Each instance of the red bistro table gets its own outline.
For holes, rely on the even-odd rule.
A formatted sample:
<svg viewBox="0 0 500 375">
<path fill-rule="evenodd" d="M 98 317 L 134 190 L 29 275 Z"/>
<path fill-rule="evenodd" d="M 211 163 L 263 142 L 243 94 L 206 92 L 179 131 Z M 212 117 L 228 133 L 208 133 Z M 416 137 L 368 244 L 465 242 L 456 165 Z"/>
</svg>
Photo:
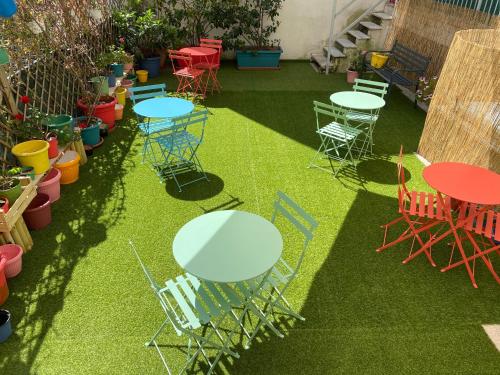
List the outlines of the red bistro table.
<svg viewBox="0 0 500 375">
<path fill-rule="evenodd" d="M 481 209 L 477 211 L 476 217 L 493 206 L 500 204 L 500 175 L 487 169 L 462 163 L 452 162 L 443 162 L 433 164 L 425 168 L 423 172 L 423 176 L 427 183 L 437 191 L 438 198 L 445 208 L 443 194 L 460 201 L 464 204 L 469 203 L 473 203 L 481 205 Z M 456 243 L 461 254 L 468 273 L 474 287 L 477 287 L 468 259 L 464 251 L 460 236 L 456 231 L 465 225 L 465 220 L 458 220 L 455 224 L 451 215 L 451 211 L 445 209 L 445 216 L 450 226 L 449 230 L 435 240 L 428 242 L 419 252 L 435 243 L 449 234 L 453 233 Z M 487 260 L 483 259 L 490 270 L 498 279 L 498 277 Z M 478 249 L 477 245 L 471 235 L 467 234 L 474 247 Z"/>
<path fill-rule="evenodd" d="M 215 48 L 201 47 L 187 47 L 180 49 L 180 52 L 189 53 L 192 58 L 192 65 L 200 63 L 214 63 L 218 61 L 218 52 Z"/>
</svg>

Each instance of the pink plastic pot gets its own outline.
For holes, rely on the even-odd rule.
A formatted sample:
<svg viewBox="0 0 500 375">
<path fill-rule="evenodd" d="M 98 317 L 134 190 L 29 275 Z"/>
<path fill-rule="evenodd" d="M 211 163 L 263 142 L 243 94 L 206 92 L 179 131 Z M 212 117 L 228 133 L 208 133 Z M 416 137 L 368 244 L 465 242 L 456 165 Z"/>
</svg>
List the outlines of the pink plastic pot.
<svg viewBox="0 0 500 375">
<path fill-rule="evenodd" d="M 23 215 L 26 224 L 29 229 L 37 230 L 42 229 L 51 223 L 51 208 L 50 199 L 48 195 L 43 193 L 38 193 L 37 195 L 29 205 L 25 211 Z"/>
<path fill-rule="evenodd" d="M 11 278 L 17 276 L 21 272 L 22 266 L 22 260 L 23 250 L 21 246 L 14 244 L 9 244 L 5 245 L 0 245 L 0 257 L 7 259 L 5 266 L 4 271 L 6 278 Z"/>
<path fill-rule="evenodd" d="M 60 197 L 60 187 L 61 171 L 56 168 L 52 168 L 48 174 L 44 177 L 38 185 L 38 192 L 43 193 L 48 195 L 50 199 L 50 203 L 57 201 Z"/>
<path fill-rule="evenodd" d="M 355 80 L 355 79 L 359 77 L 359 73 L 356 71 L 347 70 L 347 82 L 353 84 Z"/>
<path fill-rule="evenodd" d="M 1 305 L 7 300 L 9 293 L 8 285 L 7 282 L 4 271 L 5 265 L 7 261 L 4 257 L 0 257 L 0 305 Z"/>
</svg>

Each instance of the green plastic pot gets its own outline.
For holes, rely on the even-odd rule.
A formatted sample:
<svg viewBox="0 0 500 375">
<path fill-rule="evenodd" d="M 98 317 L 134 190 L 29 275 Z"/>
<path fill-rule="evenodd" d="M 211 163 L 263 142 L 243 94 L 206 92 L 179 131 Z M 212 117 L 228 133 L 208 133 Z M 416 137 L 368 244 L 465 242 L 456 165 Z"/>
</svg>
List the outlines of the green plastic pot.
<svg viewBox="0 0 500 375">
<path fill-rule="evenodd" d="M 45 123 L 49 131 L 71 129 L 72 127 L 72 116 L 64 114 L 61 115 L 49 116 Z"/>
<path fill-rule="evenodd" d="M 90 80 L 93 85 L 95 90 L 99 94 L 109 95 L 109 90 L 108 77 L 102 76 L 96 76 L 98 77 L 94 77 Z"/>
<path fill-rule="evenodd" d="M 5 65 L 9 63 L 9 57 L 6 49 L 4 48 L 0 48 L 0 65 Z"/>
<path fill-rule="evenodd" d="M 5 190 L 0 190 L 0 196 L 5 197 L 8 199 L 10 207 L 12 207 L 19 196 L 21 195 L 22 191 L 21 185 L 19 180 L 17 179 L 13 179 L 15 185 L 9 189 Z"/>
</svg>

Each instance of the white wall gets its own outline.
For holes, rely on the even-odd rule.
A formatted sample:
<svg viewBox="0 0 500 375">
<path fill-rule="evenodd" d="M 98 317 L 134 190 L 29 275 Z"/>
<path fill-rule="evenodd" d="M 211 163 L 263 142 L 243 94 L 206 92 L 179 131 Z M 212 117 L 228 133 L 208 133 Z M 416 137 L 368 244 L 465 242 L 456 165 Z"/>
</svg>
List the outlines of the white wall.
<svg viewBox="0 0 500 375">
<path fill-rule="evenodd" d="M 327 43 L 331 19 L 333 0 L 285 0 L 282 8 L 280 12 L 280 25 L 275 37 L 281 40 L 281 45 L 284 51 L 282 59 L 308 59 L 311 52 L 318 52 Z M 364 11 L 377 1 L 375 0 L 337 0 L 337 11 L 341 10 L 346 4 L 351 3 L 351 5 L 341 14 L 337 17 L 335 29 L 336 32 L 340 31 Z"/>
</svg>

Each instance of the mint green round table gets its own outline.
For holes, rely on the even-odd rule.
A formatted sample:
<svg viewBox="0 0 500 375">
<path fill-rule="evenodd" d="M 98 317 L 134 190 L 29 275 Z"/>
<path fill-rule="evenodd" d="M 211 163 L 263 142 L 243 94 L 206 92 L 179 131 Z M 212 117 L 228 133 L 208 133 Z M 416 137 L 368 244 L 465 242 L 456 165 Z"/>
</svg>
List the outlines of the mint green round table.
<svg viewBox="0 0 500 375">
<path fill-rule="evenodd" d="M 340 92 L 336 92 L 329 97 L 331 102 L 340 106 L 346 108 L 361 110 L 370 110 L 370 111 L 379 109 L 385 106 L 385 100 L 378 96 L 368 93 L 356 91 L 344 91 Z"/>
<path fill-rule="evenodd" d="M 215 282 L 230 283 L 253 279 L 267 272 L 274 266 L 281 256 L 283 245 L 282 237 L 278 229 L 269 221 L 253 213 L 233 210 L 211 212 L 198 217 L 185 224 L 179 231 L 173 242 L 173 255 L 179 265 L 187 272 L 202 279 Z"/>
</svg>

